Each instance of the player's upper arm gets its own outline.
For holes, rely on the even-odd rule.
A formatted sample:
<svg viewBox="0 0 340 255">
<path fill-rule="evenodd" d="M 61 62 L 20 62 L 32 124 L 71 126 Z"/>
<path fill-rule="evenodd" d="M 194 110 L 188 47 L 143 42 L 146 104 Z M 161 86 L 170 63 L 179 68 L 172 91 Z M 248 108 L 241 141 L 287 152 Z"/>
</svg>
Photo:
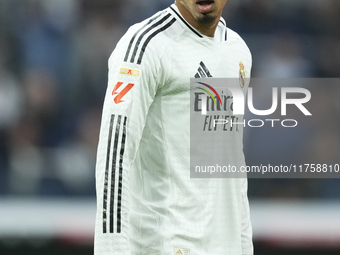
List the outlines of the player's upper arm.
<svg viewBox="0 0 340 255">
<path fill-rule="evenodd" d="M 151 43 L 148 44 L 146 49 L 142 49 L 143 43 L 137 44 L 138 36 L 134 37 L 136 33 L 134 29 L 130 29 L 127 33 L 119 42 L 116 48 L 111 55 L 108 63 L 109 67 L 108 84 L 104 105 L 103 117 L 108 118 L 113 114 L 127 119 L 127 124 L 129 135 L 129 141 L 133 143 L 132 146 L 137 146 L 141 137 L 149 107 L 152 103 L 159 87 L 161 83 L 163 72 L 160 64 L 159 55 L 155 46 Z"/>
</svg>

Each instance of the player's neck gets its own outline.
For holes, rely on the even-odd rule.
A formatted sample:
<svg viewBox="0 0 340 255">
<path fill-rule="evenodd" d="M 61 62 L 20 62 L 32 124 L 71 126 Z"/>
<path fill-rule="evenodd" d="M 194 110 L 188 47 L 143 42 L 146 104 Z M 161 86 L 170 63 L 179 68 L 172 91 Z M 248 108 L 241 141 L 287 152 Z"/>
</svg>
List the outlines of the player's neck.
<svg viewBox="0 0 340 255">
<path fill-rule="evenodd" d="M 197 22 L 191 14 L 182 4 L 178 4 L 178 1 L 175 2 L 175 3 L 179 11 L 185 20 L 192 26 L 201 33 L 205 35 L 210 37 L 214 37 L 215 31 L 219 21 L 220 17 L 216 18 L 216 20 L 212 23 L 204 24 Z"/>
</svg>

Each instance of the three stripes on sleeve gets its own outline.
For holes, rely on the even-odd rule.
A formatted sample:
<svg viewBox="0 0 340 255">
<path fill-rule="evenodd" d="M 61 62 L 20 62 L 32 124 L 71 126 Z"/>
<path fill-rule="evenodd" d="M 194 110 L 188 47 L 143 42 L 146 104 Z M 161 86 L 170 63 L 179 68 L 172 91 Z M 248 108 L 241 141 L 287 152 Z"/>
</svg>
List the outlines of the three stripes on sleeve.
<svg viewBox="0 0 340 255">
<path fill-rule="evenodd" d="M 139 56 L 136 62 L 139 66 L 141 64 L 143 56 L 147 46 L 153 37 L 170 27 L 176 20 L 177 19 L 173 18 L 169 21 L 168 20 L 171 16 L 171 14 L 169 13 L 153 24 L 151 23 L 153 22 L 159 18 L 159 17 L 164 15 L 164 13 L 162 13 L 150 19 L 149 22 L 139 29 L 134 35 L 131 39 L 127 50 L 125 55 L 124 62 L 127 62 L 134 63 L 140 45 L 145 35 L 149 33 L 151 31 L 153 31 L 145 40 L 140 50 Z M 135 43 L 135 45 L 133 50 L 131 56 L 130 60 L 128 60 L 132 47 L 132 46 Z M 135 40 L 138 34 L 140 34 L 138 38 L 135 42 Z M 165 25 L 161 24 L 165 23 Z"/>
<path fill-rule="evenodd" d="M 108 140 L 107 143 L 107 149 L 104 180 L 103 197 L 103 233 L 121 233 L 121 213 L 122 203 L 123 169 L 123 159 L 125 149 L 127 117 L 120 115 L 117 116 L 112 114 L 110 119 Z M 116 229 L 114 229 L 115 224 L 114 223 L 116 220 Z"/>
<path fill-rule="evenodd" d="M 125 148 L 126 134 L 127 128 L 126 130 L 127 116 L 111 114 L 110 119 L 105 166 L 102 213 L 103 233 L 121 233 L 122 229 L 122 209 L 123 175 L 123 161 Z M 135 63 L 139 65 L 141 64 L 146 48 L 151 40 L 158 34 L 169 28 L 177 20 L 169 13 L 163 12 L 153 17 L 134 34 L 130 41 L 124 57 L 124 62 Z"/>
</svg>

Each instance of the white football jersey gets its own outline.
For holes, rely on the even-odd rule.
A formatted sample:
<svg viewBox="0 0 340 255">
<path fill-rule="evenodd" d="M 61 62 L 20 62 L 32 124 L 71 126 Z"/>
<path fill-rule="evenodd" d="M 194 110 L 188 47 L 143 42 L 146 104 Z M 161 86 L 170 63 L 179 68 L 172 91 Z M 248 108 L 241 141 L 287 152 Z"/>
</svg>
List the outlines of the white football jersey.
<svg viewBox="0 0 340 255">
<path fill-rule="evenodd" d="M 239 62 L 243 63 L 245 76 L 250 78 L 251 64 L 251 55 L 249 49 L 238 34 L 226 27 L 225 21 L 221 18 L 214 38 L 203 35 L 186 22 L 174 4 L 148 19 L 131 27 L 118 43 L 109 60 L 109 81 L 104 104 L 97 156 L 96 175 L 97 199 L 97 213 L 95 235 L 95 255 L 176 255 L 180 254 L 203 255 L 234 255 L 253 254 L 252 237 L 247 194 L 247 179 L 243 178 L 210 178 L 200 179 L 190 178 L 190 111 L 189 98 L 190 78 L 199 77 L 223 77 L 238 78 L 240 70 Z M 245 164 L 242 145 L 242 132 L 233 132 L 230 146 L 233 146 L 233 154 L 226 155 L 232 164 L 238 157 L 238 165 Z"/>
</svg>

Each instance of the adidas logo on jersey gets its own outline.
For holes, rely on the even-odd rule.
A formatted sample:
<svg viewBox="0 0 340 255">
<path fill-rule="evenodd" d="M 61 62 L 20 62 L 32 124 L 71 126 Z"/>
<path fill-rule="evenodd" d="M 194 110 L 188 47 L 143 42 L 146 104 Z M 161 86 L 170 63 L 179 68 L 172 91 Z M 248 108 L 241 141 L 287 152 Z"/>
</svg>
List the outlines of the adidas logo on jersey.
<svg viewBox="0 0 340 255">
<path fill-rule="evenodd" d="M 190 249 L 184 248 L 182 248 L 174 247 L 174 255 L 190 255 Z"/>
<path fill-rule="evenodd" d="M 197 78 L 201 78 L 212 77 L 212 74 L 211 76 L 210 72 L 203 62 L 204 61 L 201 61 L 199 66 L 198 71 L 195 75 L 194 77 Z"/>
</svg>

